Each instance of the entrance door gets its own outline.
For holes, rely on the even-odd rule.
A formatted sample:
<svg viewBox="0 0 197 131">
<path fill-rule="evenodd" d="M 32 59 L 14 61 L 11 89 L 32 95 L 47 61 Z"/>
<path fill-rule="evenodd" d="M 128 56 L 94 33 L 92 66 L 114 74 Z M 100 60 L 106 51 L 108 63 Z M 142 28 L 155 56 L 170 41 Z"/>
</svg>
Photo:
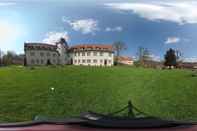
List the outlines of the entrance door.
<svg viewBox="0 0 197 131">
<path fill-rule="evenodd" d="M 107 63 L 107 60 L 104 60 L 104 64 L 106 67 Z"/>
</svg>

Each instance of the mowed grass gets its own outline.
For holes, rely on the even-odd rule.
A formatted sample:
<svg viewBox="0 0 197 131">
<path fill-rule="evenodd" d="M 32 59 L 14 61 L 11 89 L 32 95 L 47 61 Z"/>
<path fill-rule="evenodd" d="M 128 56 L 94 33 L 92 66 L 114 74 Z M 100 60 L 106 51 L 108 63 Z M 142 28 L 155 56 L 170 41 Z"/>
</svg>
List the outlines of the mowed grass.
<svg viewBox="0 0 197 131">
<path fill-rule="evenodd" d="M 20 121 L 31 120 L 37 115 L 42 115 L 52 117 L 66 117 L 79 115 L 82 112 L 90 110 L 102 113 L 107 113 L 115 111 L 126 105 L 128 100 L 132 100 L 133 104 L 143 111 L 151 115 L 167 119 L 190 120 L 197 120 L 197 77 L 192 77 L 192 72 L 185 70 L 161 70 L 127 67 L 110 67 L 106 68 L 102 67 L 88 67 L 67 66 L 63 67 L 37 67 L 33 70 L 23 67 L 8 67 L 0 68 L 0 122 Z M 54 91 L 50 90 L 54 87 Z"/>
</svg>

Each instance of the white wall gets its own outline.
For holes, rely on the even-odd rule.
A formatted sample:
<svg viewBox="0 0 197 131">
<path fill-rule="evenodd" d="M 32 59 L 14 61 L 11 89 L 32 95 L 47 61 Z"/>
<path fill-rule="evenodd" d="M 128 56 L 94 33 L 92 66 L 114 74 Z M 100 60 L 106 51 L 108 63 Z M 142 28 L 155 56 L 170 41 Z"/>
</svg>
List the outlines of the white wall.
<svg viewBox="0 0 197 131">
<path fill-rule="evenodd" d="M 46 65 L 48 60 L 50 60 L 51 64 L 56 65 L 56 64 L 60 64 L 64 65 L 66 64 L 70 64 L 72 59 L 72 64 L 74 65 L 99 66 L 113 66 L 114 64 L 114 53 L 106 51 L 83 51 L 73 52 L 68 53 L 66 49 L 64 47 L 60 46 L 58 46 L 57 51 L 39 50 L 26 50 L 25 53 L 26 57 L 27 65 Z M 94 52 L 98 53 L 97 54 L 95 57 Z M 83 57 L 82 53 L 84 52 L 85 54 Z M 88 57 L 88 52 L 91 54 Z M 31 53 L 35 53 L 34 54 L 32 57 Z M 42 53 L 45 55 L 41 56 L 41 54 Z M 102 56 L 99 54 L 102 52 Z M 50 54 L 49 56 L 46 54 Z M 85 60 L 85 62 L 82 61 Z M 31 62 L 34 61 L 34 63 Z M 106 60 L 106 65 L 105 63 Z M 55 53 L 55 57 L 54 55 Z M 90 63 L 89 61 L 90 59 Z"/>
<path fill-rule="evenodd" d="M 118 61 L 118 63 L 126 65 L 133 65 L 135 63 L 132 61 Z"/>
<path fill-rule="evenodd" d="M 57 50 L 59 53 L 59 60 L 61 61 L 59 61 L 61 65 L 63 65 L 68 64 L 69 60 L 68 53 L 66 48 L 65 45 L 64 45 L 60 43 L 60 44 L 57 45 Z"/>
<path fill-rule="evenodd" d="M 54 65 L 58 64 L 58 59 L 59 59 L 58 57 L 58 53 L 54 51 L 38 50 L 29 50 L 25 51 L 26 58 L 27 64 L 28 65 L 46 65 L 48 60 L 50 60 L 51 64 L 55 64 Z M 35 53 L 34 54 L 32 57 L 31 53 Z M 42 53 L 45 55 L 41 56 L 41 54 Z M 34 63 L 31 62 L 34 61 Z M 49 54 L 50 56 L 47 55 Z M 55 57 L 54 55 L 55 53 Z"/>
<path fill-rule="evenodd" d="M 112 66 L 114 63 L 114 54 L 110 52 L 98 51 L 80 51 L 76 52 L 72 54 L 73 64 L 76 65 L 83 65 L 98 66 L 105 66 L 105 60 L 106 62 L 106 66 Z M 85 54 L 85 56 L 82 56 L 82 52 L 86 53 Z M 97 55 L 95 56 L 94 57 L 94 52 L 97 52 Z M 103 55 L 101 56 L 100 57 L 100 52 L 103 52 Z M 86 55 L 89 53 L 87 52 L 90 52 L 90 56 Z M 88 60 L 92 61 L 88 63 Z M 97 60 L 97 62 L 94 62 L 94 60 Z M 82 61 L 85 60 L 85 63 Z M 111 54 L 111 56 L 108 55 Z"/>
</svg>

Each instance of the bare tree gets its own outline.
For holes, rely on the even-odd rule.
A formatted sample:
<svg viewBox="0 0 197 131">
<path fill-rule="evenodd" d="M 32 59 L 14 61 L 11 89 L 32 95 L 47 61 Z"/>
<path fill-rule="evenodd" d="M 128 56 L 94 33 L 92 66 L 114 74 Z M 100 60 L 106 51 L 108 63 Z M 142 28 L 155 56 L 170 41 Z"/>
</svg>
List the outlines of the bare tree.
<svg viewBox="0 0 197 131">
<path fill-rule="evenodd" d="M 118 56 L 119 57 L 122 50 L 126 50 L 126 44 L 123 42 L 121 41 L 117 41 L 113 43 L 113 48 L 116 54 L 116 58 L 115 61 L 117 65 Z"/>
<path fill-rule="evenodd" d="M 177 60 L 177 62 L 182 62 L 183 58 L 183 53 L 179 50 L 174 51 L 176 52 Z"/>
</svg>

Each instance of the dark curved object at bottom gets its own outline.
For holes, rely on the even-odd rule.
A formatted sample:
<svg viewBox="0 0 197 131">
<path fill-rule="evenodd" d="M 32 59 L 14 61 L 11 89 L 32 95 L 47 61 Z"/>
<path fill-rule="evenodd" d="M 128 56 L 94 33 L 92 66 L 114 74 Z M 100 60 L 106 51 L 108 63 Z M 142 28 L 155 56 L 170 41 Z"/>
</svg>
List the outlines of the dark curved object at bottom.
<svg viewBox="0 0 197 131">
<path fill-rule="evenodd" d="M 182 122 L 163 120 L 159 118 L 151 117 L 138 118 L 118 117 L 114 117 L 96 113 L 92 112 L 83 113 L 80 117 L 64 119 L 50 119 L 38 118 L 35 120 L 31 122 L 13 123 L 4 124 L 0 124 L 0 131 L 25 131 L 29 130 L 34 131 L 65 131 L 90 131 L 88 130 L 95 131 L 109 131 L 113 130 L 120 131 L 124 130 L 125 131 L 197 131 L 197 124 L 188 122 Z"/>
<path fill-rule="evenodd" d="M 174 127 L 183 125 L 187 126 L 189 125 L 193 125 L 193 123 L 186 122 L 182 122 L 165 120 L 159 118 L 153 117 L 142 117 L 138 118 L 120 117 L 114 117 L 105 115 L 92 112 L 89 112 L 82 114 L 81 118 L 85 120 L 87 120 L 83 123 L 87 126 L 88 126 L 100 128 L 155 128 L 170 127 Z"/>
</svg>

